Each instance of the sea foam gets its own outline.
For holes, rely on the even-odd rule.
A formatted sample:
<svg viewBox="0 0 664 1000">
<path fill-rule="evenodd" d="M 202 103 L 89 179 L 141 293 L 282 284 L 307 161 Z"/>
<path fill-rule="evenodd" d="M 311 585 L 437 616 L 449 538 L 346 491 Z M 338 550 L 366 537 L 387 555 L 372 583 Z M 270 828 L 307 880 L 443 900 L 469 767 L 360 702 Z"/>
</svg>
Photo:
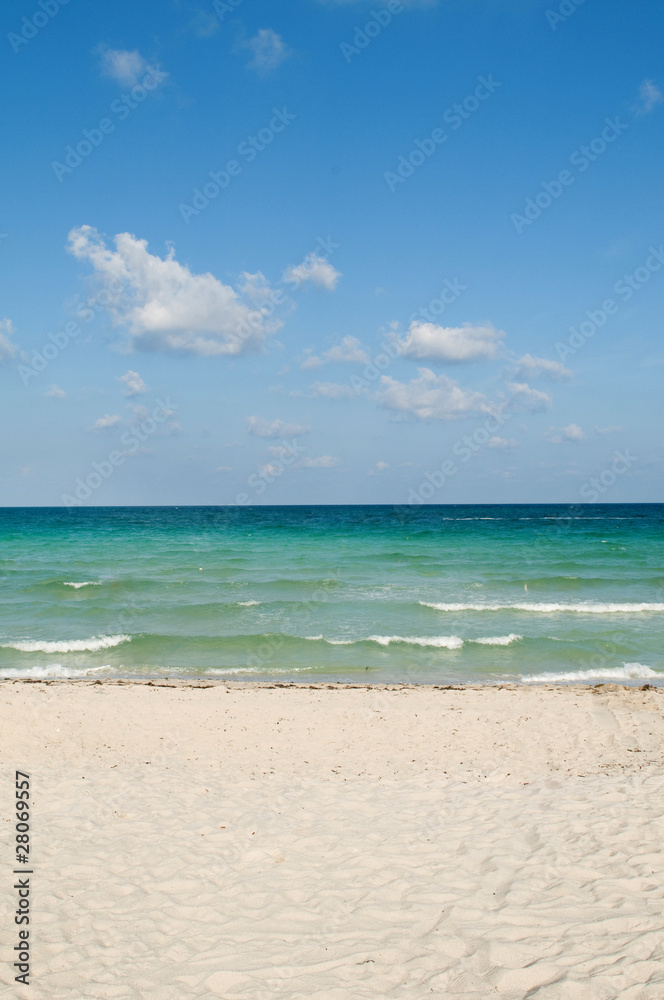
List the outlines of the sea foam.
<svg viewBox="0 0 664 1000">
<path fill-rule="evenodd" d="M 465 642 L 494 646 L 506 646 L 523 639 L 522 635 L 512 633 L 504 636 L 484 637 L 467 639 L 457 636 L 407 637 L 375 635 L 365 638 L 345 640 L 326 638 L 322 635 L 306 636 L 307 641 L 322 641 L 331 645 L 353 645 L 357 643 L 372 642 L 385 646 L 395 643 L 409 644 L 424 647 L 446 648 L 455 650 L 462 648 Z"/>
<path fill-rule="evenodd" d="M 485 637 L 473 639 L 468 641 L 479 644 L 493 646 L 506 646 L 523 639 L 523 636 L 518 634 L 511 633 L 507 636 Z"/>
<path fill-rule="evenodd" d="M 464 643 L 463 639 L 457 636 L 408 637 L 375 635 L 368 637 L 367 641 L 375 642 L 380 645 L 387 646 L 393 643 L 399 643 L 427 647 L 444 648 L 454 650 L 462 648 Z"/>
<path fill-rule="evenodd" d="M 82 582 L 64 582 L 63 585 L 66 586 L 71 587 L 75 589 L 79 589 L 88 586 L 97 586 L 101 585 L 101 581 L 84 581 Z"/>
<path fill-rule="evenodd" d="M 21 652 L 67 653 L 72 652 L 93 652 L 114 647 L 132 640 L 130 635 L 118 635 L 93 637 L 88 639 L 50 642 L 44 641 L 30 640 L 5 643 L 0 643 L 1 648 L 14 649 Z"/>
<path fill-rule="evenodd" d="M 14 679 L 29 678 L 38 679 L 81 678 L 92 675 L 100 671 L 113 669 L 108 665 L 82 669 L 69 668 L 57 663 L 44 666 L 35 666 L 19 670 L 0 670 L 0 677 L 7 679 Z"/>
<path fill-rule="evenodd" d="M 322 641 L 331 645 L 352 645 L 367 642 L 374 642 L 383 646 L 387 646 L 393 643 L 452 649 L 460 649 L 463 645 L 463 639 L 455 636 L 411 637 L 375 635 L 364 638 L 346 640 L 330 639 L 326 638 L 322 635 L 304 637 L 311 641 Z"/>
<path fill-rule="evenodd" d="M 550 672 L 528 676 L 523 674 L 521 678 L 523 683 L 530 684 L 543 683 L 580 682 L 592 680 L 604 680 L 657 679 L 664 680 L 664 672 L 654 670 L 646 665 L 638 663 L 624 663 L 622 667 L 584 670 L 565 672 Z"/>
</svg>

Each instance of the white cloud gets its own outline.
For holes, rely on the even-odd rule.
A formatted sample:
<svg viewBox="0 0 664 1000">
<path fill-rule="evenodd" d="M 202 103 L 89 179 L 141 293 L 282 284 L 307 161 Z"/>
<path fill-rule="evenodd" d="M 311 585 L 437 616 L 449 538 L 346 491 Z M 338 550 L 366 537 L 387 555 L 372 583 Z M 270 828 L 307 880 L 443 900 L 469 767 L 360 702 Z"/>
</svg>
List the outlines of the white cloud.
<svg viewBox="0 0 664 1000">
<path fill-rule="evenodd" d="M 105 46 L 100 46 L 98 50 L 101 56 L 102 69 L 105 75 L 109 76 L 118 82 L 123 87 L 133 87 L 146 72 L 148 65 L 147 61 L 141 56 L 138 50 L 132 50 L 110 49 Z"/>
<path fill-rule="evenodd" d="M 0 363 L 14 357 L 18 350 L 11 340 L 14 331 L 13 322 L 6 318 L 0 321 Z"/>
<path fill-rule="evenodd" d="M 277 465 L 273 463 L 267 463 L 258 467 L 259 474 L 269 477 L 274 478 L 278 476 L 283 472 L 283 468 L 281 465 Z"/>
<path fill-rule="evenodd" d="M 310 370 L 321 366 L 325 363 L 322 358 L 312 353 L 312 349 L 307 349 L 308 355 L 300 366 L 300 370 Z"/>
<path fill-rule="evenodd" d="M 489 324 L 485 326 L 475 326 L 468 324 L 458 328 L 447 328 L 431 323 L 422 323 L 414 321 L 410 326 L 404 340 L 396 340 L 403 357 L 409 357 L 458 363 L 492 359 L 496 357 L 497 351 L 501 344 L 502 333 Z"/>
<path fill-rule="evenodd" d="M 309 281 L 318 287 L 331 291 L 335 290 L 341 274 L 324 258 L 320 257 L 315 253 L 309 253 L 299 265 L 285 269 L 283 276 L 284 283 L 293 284 L 297 289 L 302 284 Z"/>
<path fill-rule="evenodd" d="M 463 389 L 456 382 L 445 375 L 436 375 L 429 368 L 418 368 L 418 377 L 405 384 L 398 382 L 389 376 L 381 375 L 381 387 L 376 397 L 382 406 L 411 414 L 422 420 L 437 419 L 450 420 L 476 413 L 488 413 L 492 411 L 489 402 L 483 394 Z"/>
<path fill-rule="evenodd" d="M 350 398 L 357 394 L 355 390 L 350 386 L 346 384 L 316 382 L 312 386 L 311 396 L 315 397 L 322 397 L 330 399 Z"/>
<path fill-rule="evenodd" d="M 360 363 L 368 364 L 370 360 L 369 356 L 361 347 L 360 341 L 351 336 L 347 336 L 342 339 L 341 344 L 335 346 L 324 352 L 321 357 L 314 355 L 309 355 L 299 367 L 304 370 L 315 368 L 329 362 Z"/>
<path fill-rule="evenodd" d="M 554 428 L 550 428 L 545 435 L 548 440 L 553 443 L 558 444 L 565 442 L 578 442 L 586 439 L 586 433 L 577 425 L 572 423 L 559 431 Z"/>
<path fill-rule="evenodd" d="M 244 272 L 242 275 L 242 281 L 240 289 L 247 302 L 255 306 L 259 306 L 264 303 L 273 296 L 273 291 L 269 283 L 261 271 L 253 273 Z"/>
<path fill-rule="evenodd" d="M 292 53 L 279 34 L 271 29 L 260 29 L 257 34 L 246 42 L 246 46 L 253 53 L 252 58 L 247 65 L 247 68 L 253 69 L 262 74 L 268 73 L 277 69 Z"/>
<path fill-rule="evenodd" d="M 367 475 L 378 475 L 380 474 L 389 468 L 389 463 L 381 460 L 376 462 L 375 466 L 368 471 Z"/>
<path fill-rule="evenodd" d="M 59 399 L 66 398 L 67 393 L 55 384 L 52 384 L 49 389 L 45 392 L 45 396 Z"/>
<path fill-rule="evenodd" d="M 307 457 L 301 459 L 300 466 L 306 468 L 332 468 L 339 464 L 339 459 L 329 455 L 325 455 L 311 458 Z"/>
<path fill-rule="evenodd" d="M 637 115 L 642 116 L 651 112 L 656 106 L 664 101 L 664 96 L 658 86 L 651 79 L 646 79 L 641 84 L 639 90 L 639 98 L 641 103 L 637 108 Z"/>
<path fill-rule="evenodd" d="M 129 369 L 126 374 L 116 379 L 125 385 L 124 396 L 131 397 L 147 392 L 148 388 L 146 384 L 138 372 Z"/>
<path fill-rule="evenodd" d="M 147 251 L 147 242 L 125 232 L 114 236 L 115 250 L 108 247 L 93 226 L 80 226 L 69 233 L 69 250 L 77 259 L 88 261 L 105 288 L 109 302 L 107 307 L 115 326 L 126 325 L 131 335 L 131 347 L 147 351 L 188 353 L 205 356 L 242 354 L 261 349 L 267 336 L 283 324 L 271 317 L 272 307 L 251 308 L 256 297 L 268 287 L 262 274 L 243 275 L 243 284 L 239 290 L 223 284 L 210 273 L 196 275 L 177 261 L 172 247 L 165 259 Z"/>
<path fill-rule="evenodd" d="M 552 403 L 552 397 L 547 393 L 532 388 L 526 383 L 509 382 L 507 387 L 511 395 L 510 404 L 514 409 L 521 410 L 525 410 L 529 412 L 540 412 L 549 409 Z"/>
<path fill-rule="evenodd" d="M 115 426 L 121 422 L 121 418 L 120 415 L 107 415 L 97 419 L 90 429 L 93 430 L 101 430 L 110 428 Z"/>
<path fill-rule="evenodd" d="M 307 426 L 300 425 L 293 423 L 286 423 L 280 419 L 276 419 L 272 421 L 267 421 L 262 418 L 254 416 L 247 417 L 247 431 L 252 434 L 259 437 L 268 438 L 289 437 L 302 435 L 308 433 L 311 428 Z"/>
<path fill-rule="evenodd" d="M 586 439 L 586 433 L 577 425 L 573 423 L 562 429 L 565 440 L 574 441 L 580 441 Z"/>
<path fill-rule="evenodd" d="M 559 362 L 543 358 L 535 357 L 529 354 L 525 354 L 516 361 L 517 367 L 516 378 L 533 378 L 543 374 L 556 381 L 565 378 L 571 377 L 572 372 Z"/>
<path fill-rule="evenodd" d="M 324 353 L 323 357 L 326 361 L 335 362 L 368 363 L 370 359 L 367 354 L 361 347 L 360 342 L 355 338 L 351 336 L 346 336 L 342 340 L 340 345 L 336 345 Z"/>
<path fill-rule="evenodd" d="M 497 449 L 510 449 L 516 447 L 519 443 L 514 439 L 506 439 L 498 436 L 494 436 L 489 439 L 487 443 L 489 447 Z"/>
</svg>

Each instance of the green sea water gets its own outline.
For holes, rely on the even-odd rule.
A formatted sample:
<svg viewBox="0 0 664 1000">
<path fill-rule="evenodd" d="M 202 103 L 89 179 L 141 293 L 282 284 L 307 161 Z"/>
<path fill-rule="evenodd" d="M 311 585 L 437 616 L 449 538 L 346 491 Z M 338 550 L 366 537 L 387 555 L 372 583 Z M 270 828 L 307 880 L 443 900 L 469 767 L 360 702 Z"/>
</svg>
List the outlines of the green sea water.
<svg viewBox="0 0 664 1000">
<path fill-rule="evenodd" d="M 207 677 L 249 680 L 442 683 L 585 682 L 664 683 L 664 505 L 380 506 L 0 509 L 0 675 L 6 677 Z"/>
</svg>

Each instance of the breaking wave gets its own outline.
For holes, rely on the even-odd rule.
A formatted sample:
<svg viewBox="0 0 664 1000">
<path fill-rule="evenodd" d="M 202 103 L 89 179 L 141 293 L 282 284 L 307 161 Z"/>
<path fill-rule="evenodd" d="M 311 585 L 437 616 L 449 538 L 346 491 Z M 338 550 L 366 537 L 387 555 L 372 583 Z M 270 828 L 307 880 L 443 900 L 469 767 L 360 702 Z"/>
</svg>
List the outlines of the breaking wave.
<svg viewBox="0 0 664 1000">
<path fill-rule="evenodd" d="M 64 641 L 34 641 L 30 640 L 4 643 L 0 643 L 0 648 L 6 648 L 29 653 L 37 652 L 52 653 L 87 652 L 93 652 L 114 647 L 132 640 L 130 635 L 118 635 L 93 637 L 88 639 Z"/>
<path fill-rule="evenodd" d="M 106 665 L 97 667 L 82 669 L 69 668 L 57 663 L 44 666 L 38 666 L 17 670 L 0 670 L 0 677 L 7 679 L 21 679 L 25 678 L 44 679 L 65 679 L 82 678 L 90 676 L 103 670 L 112 670 L 110 666 Z"/>
<path fill-rule="evenodd" d="M 654 670 L 646 665 L 638 663 L 625 663 L 622 667 L 610 668 L 611 667 L 567 672 L 549 672 L 530 676 L 526 675 L 521 677 L 522 682 L 528 684 L 570 682 L 580 682 L 594 680 L 614 680 L 619 681 L 639 679 L 647 680 L 654 679 L 664 680 L 664 672 Z"/>
</svg>

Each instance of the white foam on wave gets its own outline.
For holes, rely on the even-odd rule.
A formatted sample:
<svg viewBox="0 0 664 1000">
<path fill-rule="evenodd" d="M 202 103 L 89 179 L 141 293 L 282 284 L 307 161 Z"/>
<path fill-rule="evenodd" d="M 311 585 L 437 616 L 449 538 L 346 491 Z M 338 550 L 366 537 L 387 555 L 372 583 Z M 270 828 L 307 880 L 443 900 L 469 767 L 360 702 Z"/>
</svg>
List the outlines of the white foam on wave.
<svg viewBox="0 0 664 1000">
<path fill-rule="evenodd" d="M 246 606 L 244 607 L 259 605 L 261 602 L 254 600 L 249 600 L 247 601 L 237 602 L 238 607 L 239 606 Z"/>
<path fill-rule="evenodd" d="M 93 637 L 83 640 L 59 641 L 48 642 L 44 641 L 33 641 L 29 640 L 6 643 L 0 643 L 0 647 L 12 649 L 22 652 L 66 653 L 73 652 L 93 652 L 114 647 L 132 640 L 130 635 L 119 635 Z"/>
<path fill-rule="evenodd" d="M 84 581 L 82 582 L 64 582 L 63 585 L 66 586 L 71 587 L 75 589 L 79 589 L 88 586 L 96 586 L 101 585 L 101 581 Z"/>
<path fill-rule="evenodd" d="M 425 647 L 448 648 L 446 649 L 454 650 L 462 648 L 464 640 L 457 636 L 410 637 L 373 635 L 369 637 L 366 641 L 371 641 L 386 646 L 392 643 L 398 643 L 414 645 Z"/>
<path fill-rule="evenodd" d="M 506 646 L 523 639 L 523 636 L 518 634 L 511 633 L 507 636 L 485 637 L 468 640 L 467 641 L 479 644 L 493 646 Z"/>
<path fill-rule="evenodd" d="M 438 603 L 419 601 L 420 605 L 441 611 L 451 612 L 472 611 L 494 611 L 513 610 L 540 613 L 570 612 L 594 614 L 659 612 L 664 612 L 664 603 L 613 603 L 591 602 L 565 603 L 527 602 L 506 604 L 452 603 Z"/>
<path fill-rule="evenodd" d="M 55 663 L 44 666 L 34 666 L 30 668 L 18 670 L 4 670 L 0 671 L 0 677 L 7 679 L 12 679 L 33 678 L 37 679 L 62 678 L 74 678 L 90 676 L 103 670 L 108 670 L 113 669 L 108 665 L 84 669 L 76 669 L 68 668 L 59 663 Z"/>
<path fill-rule="evenodd" d="M 456 636 L 410 637 L 375 635 L 364 638 L 345 640 L 326 639 L 323 635 L 305 636 L 308 641 L 321 641 L 333 645 L 351 645 L 363 642 L 374 642 L 384 646 L 394 643 L 398 643 L 441 648 L 459 649 L 463 646 L 464 640 Z"/>
<path fill-rule="evenodd" d="M 523 683 L 529 684 L 569 682 L 580 682 L 592 680 L 603 680 L 658 679 L 664 680 L 664 672 L 656 671 L 646 665 L 635 662 L 633 663 L 624 663 L 622 667 L 584 670 L 565 672 L 549 672 L 530 676 L 522 675 L 521 679 Z"/>
<path fill-rule="evenodd" d="M 326 638 L 322 635 L 308 636 L 304 637 L 311 641 L 321 641 L 334 645 L 350 645 L 361 642 L 374 642 L 384 646 L 394 643 L 410 644 L 425 647 L 447 648 L 453 650 L 462 648 L 465 642 L 493 646 L 506 646 L 523 639 L 522 635 L 511 633 L 509 635 L 477 638 L 465 640 L 458 636 L 409 637 L 374 635 L 364 639 L 348 640 L 336 640 Z"/>
<path fill-rule="evenodd" d="M 356 642 L 365 641 L 363 640 L 339 640 L 329 639 L 325 638 L 321 633 L 320 635 L 310 636 L 305 636 L 304 638 L 310 641 L 323 641 L 329 644 L 336 645 L 351 645 Z"/>
</svg>

